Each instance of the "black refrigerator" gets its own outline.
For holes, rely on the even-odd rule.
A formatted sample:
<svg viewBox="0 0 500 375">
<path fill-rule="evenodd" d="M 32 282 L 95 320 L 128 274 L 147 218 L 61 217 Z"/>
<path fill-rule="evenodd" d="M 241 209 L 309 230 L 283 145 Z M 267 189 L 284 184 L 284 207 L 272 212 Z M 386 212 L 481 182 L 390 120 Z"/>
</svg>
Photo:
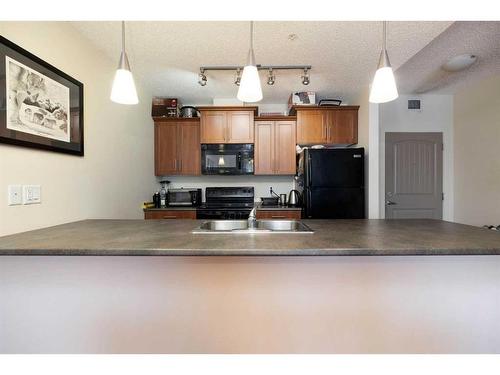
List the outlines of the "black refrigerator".
<svg viewBox="0 0 500 375">
<path fill-rule="evenodd" d="M 302 178 L 303 190 L 304 212 L 306 218 L 331 219 L 365 219 L 364 159 L 364 148 L 339 148 L 337 149 L 305 149 L 301 155 L 299 169 Z"/>
</svg>

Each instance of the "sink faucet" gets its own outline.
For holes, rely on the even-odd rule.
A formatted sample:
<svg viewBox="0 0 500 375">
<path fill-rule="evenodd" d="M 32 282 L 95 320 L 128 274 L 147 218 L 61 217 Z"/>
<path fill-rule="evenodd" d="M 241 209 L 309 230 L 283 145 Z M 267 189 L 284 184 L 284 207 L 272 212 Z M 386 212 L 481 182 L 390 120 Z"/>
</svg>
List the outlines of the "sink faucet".
<svg viewBox="0 0 500 375">
<path fill-rule="evenodd" d="M 257 228 L 256 227 L 256 213 L 257 207 L 254 207 L 250 212 L 248 219 L 248 228 L 253 229 Z"/>
</svg>

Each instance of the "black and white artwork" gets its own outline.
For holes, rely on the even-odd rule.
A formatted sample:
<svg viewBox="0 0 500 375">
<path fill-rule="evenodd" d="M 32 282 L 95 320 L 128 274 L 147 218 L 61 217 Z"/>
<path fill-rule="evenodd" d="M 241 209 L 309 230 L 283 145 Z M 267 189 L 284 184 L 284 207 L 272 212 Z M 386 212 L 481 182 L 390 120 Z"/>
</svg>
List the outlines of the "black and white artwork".
<svg viewBox="0 0 500 375">
<path fill-rule="evenodd" d="M 0 142 L 11 145 L 64 153 L 80 156 L 84 156 L 84 84 L 33 54 L 0 35 Z M 44 53 L 51 56 L 50 47 Z"/>
<path fill-rule="evenodd" d="M 5 56 L 6 76 L 6 91 L 8 99 L 6 105 L 7 118 L 6 125 L 8 129 L 65 142 L 70 142 L 71 126 L 69 113 L 70 105 L 70 92 L 69 88 L 19 62 L 8 56 Z"/>
</svg>

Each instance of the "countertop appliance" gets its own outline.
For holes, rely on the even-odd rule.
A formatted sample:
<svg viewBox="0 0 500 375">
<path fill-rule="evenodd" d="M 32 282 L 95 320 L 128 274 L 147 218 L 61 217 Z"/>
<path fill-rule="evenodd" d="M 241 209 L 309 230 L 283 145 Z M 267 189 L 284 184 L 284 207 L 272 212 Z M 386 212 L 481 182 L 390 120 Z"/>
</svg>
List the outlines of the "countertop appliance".
<svg viewBox="0 0 500 375">
<path fill-rule="evenodd" d="M 181 117 L 186 118 L 195 118 L 199 117 L 199 112 L 197 108 L 192 106 L 184 106 L 180 109 L 180 113 Z"/>
<path fill-rule="evenodd" d="M 364 158 L 364 148 L 337 148 L 335 149 L 306 149 L 300 154 L 298 170 L 299 182 L 303 189 L 304 210 L 306 218 L 336 219 L 360 219 L 365 218 Z"/>
<path fill-rule="evenodd" d="M 288 206 L 293 207 L 300 207 L 302 203 L 301 196 L 300 192 L 297 190 L 292 190 L 289 192 L 288 201 Z"/>
<path fill-rule="evenodd" d="M 203 175 L 246 175 L 254 173 L 254 144 L 201 144 L 201 167 Z"/>
<path fill-rule="evenodd" d="M 197 219 L 214 219 L 223 220 L 248 219 L 250 212 L 254 206 L 254 187 L 206 187 L 205 194 L 206 202 L 201 206 L 197 208 Z"/>
<path fill-rule="evenodd" d="M 192 188 L 181 188 L 179 189 L 169 189 L 167 193 L 167 198 L 168 206 L 174 207 L 175 206 L 191 206 L 196 207 L 201 205 L 202 197 L 201 199 L 202 193 L 202 189 L 198 188 L 190 189 Z"/>
</svg>

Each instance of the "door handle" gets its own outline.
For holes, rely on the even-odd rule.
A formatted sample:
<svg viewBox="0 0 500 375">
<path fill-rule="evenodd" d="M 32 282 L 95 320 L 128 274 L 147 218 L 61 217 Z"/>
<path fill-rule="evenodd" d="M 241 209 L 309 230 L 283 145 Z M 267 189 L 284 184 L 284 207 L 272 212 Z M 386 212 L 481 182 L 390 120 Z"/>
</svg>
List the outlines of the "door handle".
<svg viewBox="0 0 500 375">
<path fill-rule="evenodd" d="M 386 205 L 389 205 L 387 206 L 392 205 L 398 205 L 396 204 L 398 203 L 388 200 L 386 201 Z"/>
</svg>

